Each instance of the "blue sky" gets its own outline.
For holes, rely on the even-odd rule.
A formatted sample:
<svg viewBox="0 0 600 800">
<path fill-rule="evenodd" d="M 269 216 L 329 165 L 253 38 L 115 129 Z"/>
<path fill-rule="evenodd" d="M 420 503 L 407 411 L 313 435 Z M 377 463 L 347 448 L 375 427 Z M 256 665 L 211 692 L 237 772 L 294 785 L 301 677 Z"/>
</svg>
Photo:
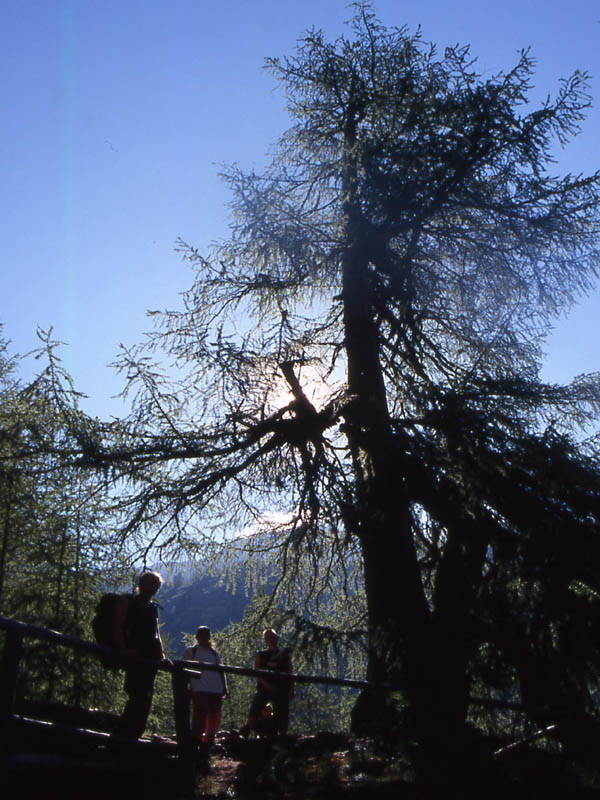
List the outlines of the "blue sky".
<svg viewBox="0 0 600 800">
<path fill-rule="evenodd" d="M 345 0 L 254 0 L 2 0 L 0 7 L 0 63 L 4 77 L 0 99 L 2 191 L 0 197 L 0 235 L 3 261 L 0 274 L 0 320 L 15 352 L 24 353 L 36 346 L 35 326 L 54 327 L 55 337 L 68 343 L 62 357 L 78 388 L 90 396 L 83 409 L 101 416 L 121 413 L 123 404 L 110 398 L 120 390 L 120 380 L 107 366 L 116 355 L 120 344 L 133 345 L 150 326 L 145 310 L 175 307 L 192 276 L 173 248 L 178 236 L 202 250 L 227 235 L 228 193 L 217 176 L 222 163 L 238 162 L 243 168 L 261 167 L 271 145 L 286 126 L 284 99 L 269 74 L 261 69 L 265 57 L 290 54 L 298 37 L 313 24 L 335 38 L 351 13 Z M 440 45 L 469 44 L 484 75 L 512 67 L 522 47 L 530 47 L 538 62 L 534 97 L 556 92 L 559 79 L 578 69 L 590 72 L 595 103 L 580 135 L 566 151 L 557 151 L 557 171 L 590 172 L 597 168 L 600 135 L 600 0 L 503 0 L 502 4 L 485 0 L 379 0 L 374 8 L 385 25 L 421 26 L 424 38 Z M 599 370 L 596 341 L 600 332 L 600 292 L 596 291 L 559 324 L 549 343 L 545 378 L 565 382 L 577 374 Z"/>
</svg>

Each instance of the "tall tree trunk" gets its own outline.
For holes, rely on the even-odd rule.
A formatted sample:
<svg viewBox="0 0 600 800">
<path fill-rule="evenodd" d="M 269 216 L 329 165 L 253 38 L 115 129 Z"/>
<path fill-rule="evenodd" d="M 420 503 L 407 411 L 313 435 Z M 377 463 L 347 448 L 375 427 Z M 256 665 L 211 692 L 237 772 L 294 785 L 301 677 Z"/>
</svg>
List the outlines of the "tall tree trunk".
<svg viewBox="0 0 600 800">
<path fill-rule="evenodd" d="M 445 688 L 439 679 L 444 667 L 437 657 L 441 650 L 421 577 L 413 535 L 411 500 L 407 486 L 407 468 L 392 430 L 379 346 L 379 328 L 376 318 L 369 243 L 372 232 L 364 221 L 357 197 L 357 173 L 356 131 L 360 114 L 359 105 L 350 103 L 344 132 L 345 150 L 342 174 L 345 246 L 342 265 L 345 340 L 350 401 L 346 414 L 346 431 L 353 461 L 356 494 L 354 516 L 354 530 L 362 549 L 369 626 L 368 679 L 375 683 L 390 683 L 401 691 L 404 702 L 401 714 L 393 695 L 380 691 L 364 691 L 356 702 L 352 716 L 353 731 L 362 733 L 391 732 L 395 724 L 409 725 L 419 739 L 439 740 L 443 735 L 443 723 L 448 717 L 437 710 L 447 706 L 446 699 L 440 704 L 440 691 L 455 692 L 457 681 L 465 675 L 458 670 L 456 680 Z"/>
<path fill-rule="evenodd" d="M 430 705 L 421 703 L 423 671 L 428 663 L 430 612 L 422 584 L 412 533 L 411 510 L 398 450 L 394 447 L 384 379 L 379 356 L 378 332 L 370 302 L 369 261 L 361 225 L 360 211 L 352 201 L 352 169 L 349 167 L 346 238 L 347 246 L 343 261 L 343 293 L 349 392 L 351 400 L 346 416 L 346 430 L 353 460 L 356 491 L 356 506 L 354 514 L 354 532 L 362 546 L 369 626 L 368 679 L 375 682 L 390 682 L 405 689 L 412 707 Z M 395 713 L 384 692 L 369 693 L 359 697 L 353 713 L 353 727 L 356 732 L 388 728 Z"/>
<path fill-rule="evenodd" d="M 433 601 L 433 634 L 435 645 L 434 661 L 441 666 L 438 679 L 439 692 L 438 707 L 440 725 L 450 738 L 459 736 L 466 722 L 469 705 L 470 683 L 467 667 L 479 644 L 478 631 L 474 630 L 473 615 L 481 582 L 488 542 L 484 529 L 462 517 L 447 529 L 446 545 L 437 571 Z"/>
<path fill-rule="evenodd" d="M 411 532 L 409 509 L 397 493 L 388 492 L 387 510 L 380 506 L 364 505 L 361 511 L 363 525 L 360 540 L 362 547 L 368 613 L 369 639 L 367 679 L 376 684 L 387 683 L 399 690 L 410 708 L 411 716 L 420 718 L 419 726 L 426 724 L 422 718 L 422 711 L 430 705 L 424 699 L 427 692 L 427 677 L 430 661 L 430 615 L 422 587 Z M 380 691 L 368 691 L 357 701 L 352 717 L 353 731 L 366 733 L 386 731 L 390 732 L 394 725 L 407 720 L 400 715 L 392 694 Z"/>
</svg>

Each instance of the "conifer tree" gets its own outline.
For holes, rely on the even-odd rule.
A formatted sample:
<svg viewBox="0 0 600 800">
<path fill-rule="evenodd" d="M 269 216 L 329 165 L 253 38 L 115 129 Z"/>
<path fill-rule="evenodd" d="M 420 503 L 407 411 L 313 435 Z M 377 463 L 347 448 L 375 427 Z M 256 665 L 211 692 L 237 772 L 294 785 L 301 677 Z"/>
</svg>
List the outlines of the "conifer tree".
<svg viewBox="0 0 600 800">
<path fill-rule="evenodd" d="M 128 486 L 121 503 L 126 537 L 161 549 L 230 546 L 267 552 L 281 577 L 276 595 L 314 576 L 313 598 L 359 566 L 364 584 L 369 680 L 403 689 L 403 719 L 420 735 L 450 740 L 463 730 L 473 690 L 586 712 L 597 684 L 600 650 L 596 643 L 599 579 L 597 440 L 580 432 L 595 422 L 599 396 L 597 376 L 583 376 L 569 386 L 545 385 L 539 378 L 543 341 L 556 317 L 593 286 L 598 264 L 598 175 L 557 177 L 552 154 L 576 134 L 589 102 L 586 75 L 577 72 L 561 83 L 557 96 L 534 108 L 527 99 L 535 62 L 526 50 L 510 71 L 482 78 L 467 47 L 448 48 L 443 54 L 404 28 L 384 28 L 366 3 L 357 3 L 350 34 L 329 43 L 318 29 L 306 33 L 292 57 L 266 61 L 285 91 L 291 122 L 263 175 L 233 167 L 225 174 L 233 195 L 232 236 L 208 255 L 181 244 L 196 273 L 182 310 L 156 315 L 158 326 L 139 350 L 124 352 L 121 364 L 134 397 L 132 416 L 83 433 L 73 463 L 109 470 Z M 357 702 L 352 722 L 357 730 L 389 726 L 397 711 L 380 691 Z M 544 663 L 544 681 L 532 680 Z"/>
<path fill-rule="evenodd" d="M 100 590 L 118 575 L 122 576 L 123 565 L 110 543 L 112 530 L 106 495 L 94 476 L 69 466 L 57 451 L 69 446 L 69 432 L 64 419 L 73 427 L 75 419 L 85 419 L 77 409 L 76 394 L 63 370 L 49 335 L 39 332 L 43 342 L 42 350 L 51 356 L 47 368 L 27 384 L 18 377 L 18 359 L 8 355 L 8 345 L 0 340 L 0 614 L 20 621 L 54 629 L 79 638 L 92 639 L 91 623 Z M 67 648 L 26 639 L 24 661 L 21 667 L 24 695 L 29 699 L 97 705 L 115 692 L 113 676 L 108 676 L 100 664 Z"/>
</svg>

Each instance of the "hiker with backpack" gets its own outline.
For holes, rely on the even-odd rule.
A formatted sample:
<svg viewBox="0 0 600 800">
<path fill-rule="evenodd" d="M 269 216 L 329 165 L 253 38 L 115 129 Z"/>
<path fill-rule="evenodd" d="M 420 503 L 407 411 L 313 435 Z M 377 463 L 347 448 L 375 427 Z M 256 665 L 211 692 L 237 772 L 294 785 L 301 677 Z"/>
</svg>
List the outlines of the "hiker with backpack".
<svg viewBox="0 0 600 800">
<path fill-rule="evenodd" d="M 197 746 L 199 758 L 203 760 L 208 759 L 209 753 L 219 727 L 223 701 L 228 695 L 228 688 L 225 673 L 214 670 L 206 670 L 190 679 L 190 688 L 192 700 L 192 736 Z M 185 649 L 182 660 L 221 665 L 222 661 L 212 642 L 210 629 L 205 626 L 199 626 L 196 632 L 196 645 Z"/>
<path fill-rule="evenodd" d="M 113 637 L 113 646 L 131 654 L 158 661 L 166 660 L 158 624 L 158 605 L 151 600 L 164 581 L 158 572 L 147 571 L 139 577 L 137 591 L 132 595 L 122 595 L 115 607 Z M 157 666 L 153 664 L 140 663 L 133 661 L 126 668 L 124 689 L 128 697 L 116 732 L 122 736 L 134 739 L 140 738 L 144 732 L 151 707 Z"/>
</svg>

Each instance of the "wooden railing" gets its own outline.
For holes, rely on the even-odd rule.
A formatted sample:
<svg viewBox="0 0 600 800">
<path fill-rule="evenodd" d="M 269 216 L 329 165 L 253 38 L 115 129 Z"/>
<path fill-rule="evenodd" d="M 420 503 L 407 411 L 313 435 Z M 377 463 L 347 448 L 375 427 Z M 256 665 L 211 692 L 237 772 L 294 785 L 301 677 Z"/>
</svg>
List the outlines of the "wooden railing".
<svg viewBox="0 0 600 800">
<path fill-rule="evenodd" d="M 20 622 L 16 620 L 0 616 L 0 630 L 6 631 L 4 649 L 0 669 L 0 756 L 5 752 L 11 728 L 11 722 L 15 719 L 16 713 L 18 671 L 25 638 L 50 642 L 104 659 L 108 659 L 116 666 L 125 667 L 135 661 L 154 665 L 159 670 L 171 673 L 178 758 L 184 778 L 193 774 L 193 747 L 189 719 L 189 697 L 188 686 L 190 676 L 206 670 L 211 670 L 236 675 L 272 678 L 278 673 L 237 666 L 179 660 L 171 661 L 154 661 L 138 656 L 134 656 L 52 630 Z M 295 683 L 306 683 L 388 691 L 394 688 L 386 684 L 373 684 L 367 681 L 343 678 L 285 673 L 285 677 Z M 472 697 L 469 704 L 492 708 L 501 708 L 519 711 L 532 711 L 521 704 L 483 698 Z M 564 710 L 539 709 L 555 722 L 565 715 Z M 556 735 L 557 725 L 550 725 L 538 735 Z M 506 752 L 504 747 L 498 754 Z"/>
<path fill-rule="evenodd" d="M 171 673 L 177 746 L 183 784 L 189 787 L 193 777 L 194 752 L 189 719 L 189 697 L 188 686 L 190 676 L 209 670 L 251 677 L 263 676 L 271 679 L 279 673 L 237 666 L 179 660 L 156 661 L 118 651 L 56 631 L 0 616 L 0 629 L 5 631 L 4 649 L 0 666 L 0 758 L 6 753 L 11 734 L 11 727 L 17 717 L 17 692 L 19 667 L 23 652 L 23 641 L 27 639 L 49 642 L 105 660 L 109 659 L 112 666 L 125 668 L 133 662 L 153 664 L 158 670 Z M 358 688 L 373 686 L 366 681 L 322 676 L 291 674 L 285 673 L 285 677 L 297 683 L 310 683 Z"/>
</svg>

